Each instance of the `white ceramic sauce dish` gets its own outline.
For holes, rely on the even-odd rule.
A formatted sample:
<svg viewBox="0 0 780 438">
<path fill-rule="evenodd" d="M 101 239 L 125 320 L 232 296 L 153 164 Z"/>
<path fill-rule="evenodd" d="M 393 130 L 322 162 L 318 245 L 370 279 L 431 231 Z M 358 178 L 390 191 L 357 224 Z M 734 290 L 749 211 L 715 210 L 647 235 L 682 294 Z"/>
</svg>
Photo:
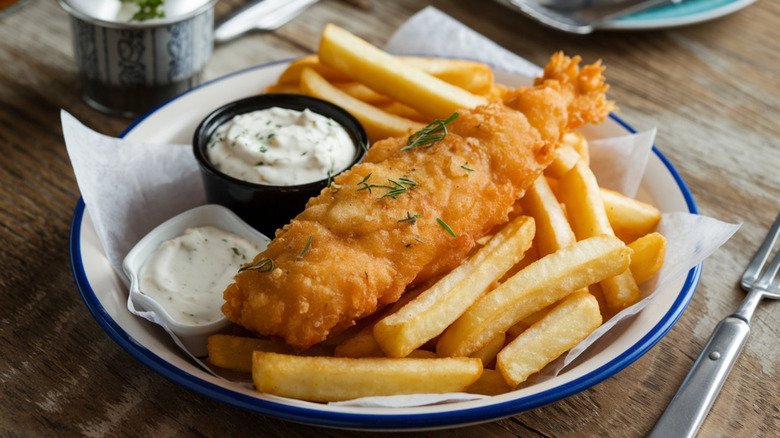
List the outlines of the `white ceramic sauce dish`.
<svg viewBox="0 0 780 438">
<path fill-rule="evenodd" d="M 184 323 L 176 319 L 154 298 L 140 291 L 142 267 L 162 243 L 183 235 L 187 229 L 212 226 L 243 238 L 257 247 L 260 252 L 268 246 L 269 238 L 251 227 L 230 210 L 219 205 L 207 204 L 184 212 L 168 220 L 155 228 L 136 244 L 124 259 L 123 268 L 131 282 L 128 303 L 128 310 L 137 315 L 142 312 L 141 316 L 154 322 L 163 325 L 178 339 L 188 352 L 197 357 L 207 356 L 206 344 L 208 336 L 229 327 L 232 323 L 223 316 L 209 322 L 192 324 Z"/>
</svg>

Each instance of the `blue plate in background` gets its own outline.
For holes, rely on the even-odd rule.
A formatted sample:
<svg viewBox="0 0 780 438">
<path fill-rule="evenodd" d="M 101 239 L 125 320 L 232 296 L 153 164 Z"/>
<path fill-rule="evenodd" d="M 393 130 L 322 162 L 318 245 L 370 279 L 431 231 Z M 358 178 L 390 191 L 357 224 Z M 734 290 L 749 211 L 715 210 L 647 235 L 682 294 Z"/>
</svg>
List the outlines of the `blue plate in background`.
<svg viewBox="0 0 780 438">
<path fill-rule="evenodd" d="M 698 23 L 722 17 L 737 11 L 755 2 L 757 0 L 685 0 L 681 3 L 659 6 L 609 22 L 602 26 L 601 29 L 626 30 L 646 30 L 680 26 Z"/>
</svg>

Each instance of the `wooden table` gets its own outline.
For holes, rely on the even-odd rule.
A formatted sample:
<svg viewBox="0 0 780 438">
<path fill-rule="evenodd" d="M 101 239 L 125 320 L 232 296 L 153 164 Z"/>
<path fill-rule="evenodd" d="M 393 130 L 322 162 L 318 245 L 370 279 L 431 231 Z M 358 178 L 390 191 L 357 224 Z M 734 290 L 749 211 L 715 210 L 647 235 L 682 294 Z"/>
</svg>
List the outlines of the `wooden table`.
<svg viewBox="0 0 780 438">
<path fill-rule="evenodd" d="M 659 127 L 656 145 L 681 172 L 703 214 L 743 225 L 737 234 L 705 262 L 700 285 L 684 315 L 656 347 L 614 377 L 567 399 L 503 420 L 447 432 L 427 432 L 418 436 L 641 436 L 648 432 L 675 392 L 717 322 L 736 308 L 743 296 L 737 280 L 780 208 L 780 2 L 765 0 L 724 18 L 686 27 L 655 31 L 603 32 L 588 36 L 574 36 L 545 28 L 492 2 L 399 0 L 391 2 L 374 1 L 371 11 L 336 0 L 326 0 L 312 7 L 293 22 L 272 33 L 256 33 L 217 47 L 205 73 L 209 79 L 246 67 L 314 52 L 324 23 L 333 22 L 381 46 L 393 31 L 428 2 L 512 51 L 540 65 L 559 48 L 590 61 L 600 58 L 607 64 L 612 98 L 619 103 L 622 118 L 639 130 Z M 116 136 L 132 121 L 99 114 L 81 101 L 67 14 L 53 1 L 37 0 L 0 20 L 0 244 L 1 337 L 0 350 L 0 436 L 249 436 L 358 436 L 353 432 L 344 432 L 290 423 L 245 411 L 190 392 L 144 366 L 109 339 L 84 306 L 71 275 L 68 247 L 70 224 L 79 193 L 62 139 L 58 112 L 62 107 L 99 132 Z M 777 436 L 780 432 L 780 313 L 775 302 L 764 303 L 754 317 L 752 335 L 701 430 L 701 436 Z M 219 17 L 243 2 L 222 0 L 216 7 Z"/>
</svg>

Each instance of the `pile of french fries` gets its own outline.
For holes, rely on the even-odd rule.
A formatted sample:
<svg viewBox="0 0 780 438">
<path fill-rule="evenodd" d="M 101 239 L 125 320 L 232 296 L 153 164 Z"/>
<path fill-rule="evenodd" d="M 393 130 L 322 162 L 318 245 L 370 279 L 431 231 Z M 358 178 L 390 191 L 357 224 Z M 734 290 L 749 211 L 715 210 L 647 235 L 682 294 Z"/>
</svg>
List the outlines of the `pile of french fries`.
<svg viewBox="0 0 780 438">
<path fill-rule="evenodd" d="M 292 62 L 275 83 L 265 91 L 305 94 L 333 102 L 354 115 L 365 128 L 372 142 L 388 137 L 405 136 L 418 131 L 437 118 L 445 119 L 459 109 L 475 107 L 502 98 L 506 88 L 494 82 L 493 72 L 487 64 L 467 60 L 415 57 L 397 57 L 387 53 L 337 26 L 327 25 L 323 33 L 318 54 L 304 57 Z"/>
<path fill-rule="evenodd" d="M 653 277 L 663 263 L 666 240 L 654 230 L 661 216 L 658 208 L 599 187 L 590 167 L 587 139 L 577 133 L 566 133 L 553 162 L 518 203 L 516 217 L 489 238 L 463 264 L 427 288 L 407 292 L 400 301 L 368 321 L 303 353 L 271 340 L 227 335 L 210 336 L 208 346 L 210 363 L 234 371 L 251 372 L 254 385 L 259 392 L 318 402 L 340 401 L 368 396 L 467 391 L 491 396 L 511 391 L 578 343 L 616 313 L 640 300 L 639 285 Z M 338 27 L 330 25 L 324 31 L 319 53 L 293 62 L 269 90 L 304 93 L 330 100 L 351 112 L 367 127 L 374 141 L 391 135 L 407 135 L 423 127 L 430 119 L 447 117 L 458 109 L 473 108 L 501 96 L 503 87 L 494 83 L 490 67 L 469 61 L 396 57 L 382 51 Z"/>
</svg>

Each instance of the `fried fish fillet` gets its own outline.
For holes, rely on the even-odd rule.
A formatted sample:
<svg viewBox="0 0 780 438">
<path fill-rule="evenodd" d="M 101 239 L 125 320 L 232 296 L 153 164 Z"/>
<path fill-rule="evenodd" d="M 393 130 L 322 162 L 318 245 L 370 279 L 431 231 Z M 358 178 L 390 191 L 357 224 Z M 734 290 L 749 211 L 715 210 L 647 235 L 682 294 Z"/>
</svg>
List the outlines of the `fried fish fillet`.
<svg viewBox="0 0 780 438">
<path fill-rule="evenodd" d="M 290 345 L 305 348 L 338 333 L 386 305 L 395 302 L 409 286 L 445 272 L 460 264 L 479 238 L 506 221 L 514 204 L 550 162 L 556 145 L 571 123 L 570 108 L 586 89 L 569 86 L 581 77 L 552 74 L 535 86 L 510 92 L 506 105 L 497 103 L 463 111 L 447 126 L 449 133 L 438 142 L 406 149 L 408 138 L 390 138 L 373 144 L 363 163 L 336 177 L 330 187 L 308 202 L 305 210 L 277 233 L 273 241 L 253 262 L 261 268 L 241 271 L 224 293 L 223 313 L 232 321 L 260 334 L 281 337 Z M 603 119 L 610 105 L 591 105 L 600 110 L 577 112 L 585 122 Z M 603 99 L 604 83 L 596 81 L 602 89 L 587 99 Z"/>
</svg>

